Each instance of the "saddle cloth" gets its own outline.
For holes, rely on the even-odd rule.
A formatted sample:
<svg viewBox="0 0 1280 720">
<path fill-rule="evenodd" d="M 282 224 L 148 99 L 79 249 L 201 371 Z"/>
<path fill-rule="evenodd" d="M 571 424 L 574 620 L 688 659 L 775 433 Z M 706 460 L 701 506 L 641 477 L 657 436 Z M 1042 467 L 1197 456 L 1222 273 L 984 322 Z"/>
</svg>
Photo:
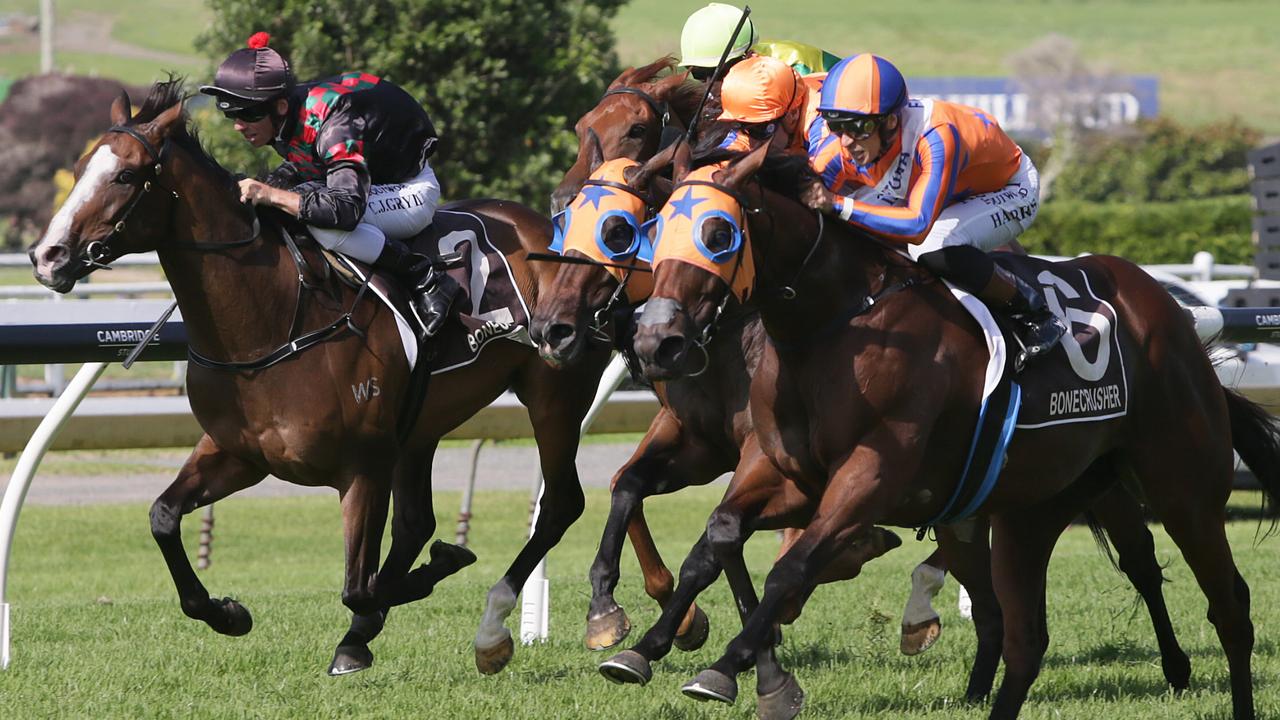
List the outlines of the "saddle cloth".
<svg viewBox="0 0 1280 720">
<path fill-rule="evenodd" d="M 1016 429 L 1031 429 L 1069 423 L 1098 421 L 1122 416 L 1127 412 L 1128 384 L 1121 348 L 1115 331 L 1118 325 L 1114 307 L 1094 294 L 1086 274 L 1078 268 L 1064 268 L 1042 259 L 998 253 L 992 257 L 1004 268 L 1041 287 L 1051 310 L 1066 321 L 1070 329 L 1056 348 L 1028 365 L 1014 380 L 1012 369 L 1013 348 L 1020 348 L 1006 319 L 997 320 L 983 302 L 947 282 L 949 289 L 982 329 L 989 353 L 978 420 L 964 470 L 952 498 L 937 517 L 925 526 L 957 521 L 975 513 L 992 490 L 1004 465 L 1005 453 Z"/>
<path fill-rule="evenodd" d="M 507 259 L 490 241 L 483 219 L 471 212 L 440 209 L 436 212 L 431 230 L 409 241 L 415 252 L 440 257 L 456 254 L 462 259 L 447 270 L 461 289 L 452 306 L 452 316 L 430 342 L 433 352 L 429 361 L 432 374 L 444 373 L 473 363 L 487 344 L 495 339 L 506 339 L 533 347 L 528 331 L 530 314 L 526 300 L 520 292 Z M 394 314 L 410 370 L 416 368 L 419 355 L 417 335 L 409 322 L 422 326 L 406 290 L 385 276 L 375 275 L 369 288 Z M 339 255 L 334 255 L 362 282 L 367 275 L 368 267 Z"/>
</svg>

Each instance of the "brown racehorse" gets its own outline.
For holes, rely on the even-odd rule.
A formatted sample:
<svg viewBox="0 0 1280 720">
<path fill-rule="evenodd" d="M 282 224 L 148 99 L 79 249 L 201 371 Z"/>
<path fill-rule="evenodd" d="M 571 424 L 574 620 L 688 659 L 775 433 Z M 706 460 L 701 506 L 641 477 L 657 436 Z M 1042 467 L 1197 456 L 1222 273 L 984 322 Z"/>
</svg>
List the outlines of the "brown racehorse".
<svg viewBox="0 0 1280 720">
<path fill-rule="evenodd" d="M 433 383 L 424 406 L 410 414 L 412 429 L 396 427 L 410 373 L 391 312 L 334 280 L 325 284 L 307 269 L 323 263 L 312 248 L 303 247 L 304 264 L 296 264 L 276 229 L 262 224 L 240 202 L 234 178 L 207 155 L 186 128 L 180 80 L 157 84 L 135 118 L 123 96 L 112 106 L 113 127 L 77 166 L 77 183 L 69 199 L 30 253 L 39 282 L 64 293 L 85 275 L 126 253 L 155 249 L 179 303 L 192 350 L 216 361 L 252 361 L 313 330 L 333 326 L 335 331 L 311 347 L 255 371 L 188 366 L 187 386 L 192 408 L 205 433 L 173 483 L 151 507 L 151 528 L 176 584 L 183 611 L 223 634 L 242 635 L 251 629 L 250 613 L 234 599 L 213 599 L 193 571 L 181 542 L 180 518 L 189 512 L 258 483 L 268 474 L 302 485 L 334 487 L 341 497 L 346 557 L 342 602 L 356 614 L 350 631 L 339 645 L 329 672 L 338 674 L 366 668 L 373 660 L 367 644 L 381 630 L 388 607 L 428 595 L 436 582 L 475 559 L 468 551 L 443 543 L 433 544 L 430 564 L 409 570 L 435 529 L 430 480 L 431 462 L 440 438 L 510 387 L 529 408 L 546 487 L 535 532 L 493 589 L 475 653 L 482 672 L 497 672 L 513 655 L 510 634 L 502 624 L 528 574 L 584 509 L 574 461 L 581 424 L 609 355 L 607 348 L 592 348 L 575 369 L 553 370 L 529 347 L 511 342 L 493 342 L 482 360 L 449 373 L 449 382 Z M 491 240 L 510 260 L 522 293 L 534 305 L 554 270 L 525 262 L 526 253 L 546 250 L 552 235 L 551 223 L 531 209 L 504 201 L 470 201 L 456 206 L 482 217 Z M 379 569 L 380 544 L 392 496 L 392 546 Z M 381 393 L 357 398 L 351 387 L 372 381 Z"/>
<path fill-rule="evenodd" d="M 643 517 L 643 498 L 695 485 L 704 485 L 732 470 L 743 456 L 768 464 L 755 442 L 747 404 L 750 375 L 759 356 L 764 333 L 754 312 L 734 307 L 723 322 L 723 332 L 707 346 L 708 364 L 718 370 L 709 376 L 656 384 L 655 390 L 663 406 L 631 458 L 613 477 L 610 512 L 590 575 L 593 591 L 585 643 L 590 649 L 604 649 L 620 643 L 630 631 L 630 620 L 612 596 L 618 580 L 624 529 L 630 537 L 644 575 L 646 592 L 665 609 L 663 619 L 641 644 L 651 649 L 648 660 L 664 656 L 674 644 L 684 650 L 698 649 L 708 636 L 707 616 L 692 603 L 694 584 L 682 569 L 681 600 L 672 606 L 673 577 L 661 559 Z M 572 203 L 574 221 L 592 229 L 599 223 L 601 237 L 624 253 L 607 257 L 591 242 L 577 243 L 577 234 L 565 242 L 564 254 L 590 263 L 561 265 L 549 294 L 543 296 L 529 329 L 545 359 L 557 366 L 574 363 L 593 342 L 612 342 L 606 333 L 627 332 L 609 320 L 615 308 L 643 300 L 648 268 L 635 255 L 636 228 L 617 215 L 607 216 L 584 195 Z M 633 218 L 643 219 L 646 207 L 657 207 L 665 198 L 659 189 L 650 187 L 651 176 L 630 175 L 625 180 L 642 191 L 632 194 L 596 175 L 604 160 L 599 138 L 592 132 L 588 139 L 589 184 L 621 201 Z M 896 535 L 879 529 L 849 546 L 824 574 L 824 582 L 855 577 L 867 561 L 901 544 Z M 601 671 L 614 680 L 645 683 L 651 676 L 647 661 L 628 663 L 629 653 L 601 664 Z M 635 273 L 594 263 L 612 261 L 620 264 L 638 263 L 642 270 Z M 767 476 L 774 492 L 787 492 L 786 480 L 776 473 Z M 653 163 L 654 168 L 668 165 L 674 145 Z M 705 578 L 702 588 L 714 580 L 719 571 Z"/>
<path fill-rule="evenodd" d="M 758 271 L 752 295 L 770 339 L 752 382 L 751 409 L 761 446 L 770 459 L 808 492 L 796 504 L 814 506 L 814 516 L 799 539 L 770 571 L 758 606 L 747 599 L 744 628 L 715 663 L 683 688 L 693 698 L 734 701 L 737 675 L 756 659 L 761 718 L 793 717 L 804 699 L 795 678 L 761 652 L 774 644 L 773 624 L 789 604 L 804 601 L 824 563 L 844 540 L 878 523 L 920 527 L 939 512 L 962 469 L 970 438 L 949 428 L 973 428 L 988 351 L 974 324 L 940 283 L 927 282 L 920 268 L 840 222 L 825 223 L 801 204 L 749 182 L 765 161 L 765 146 L 717 173 L 699 173 L 700 188 L 736 210 L 740 236 L 725 218 L 710 218 L 693 238 L 673 233 L 660 239 L 653 297 L 640 321 L 634 345 L 648 374 L 657 380 L 682 374 L 693 340 L 714 320 L 734 271 L 711 272 L 688 262 L 664 261 L 664 254 L 695 245 L 734 256 L 725 269 L 752 262 Z M 1068 523 L 1122 476 L 1131 475 L 1196 576 L 1228 661 L 1235 718 L 1254 718 L 1250 663 L 1253 640 L 1248 587 L 1235 567 L 1224 531 L 1225 507 L 1232 485 L 1233 446 L 1274 501 L 1280 494 L 1280 450 L 1275 423 L 1262 409 L 1221 385 L 1181 308 L 1144 270 L 1120 258 L 1093 255 L 1056 266 L 1085 272 L 1095 293 L 1115 306 L 1129 380 L 1130 411 L 1120 418 L 1018 431 L 1013 439 L 1000 480 L 983 506 L 992 526 L 991 572 L 1004 623 L 1004 677 L 990 717 L 1016 717 L 1039 670 L 1048 641 L 1045 607 L 1046 568 L 1054 543 Z M 755 523 L 754 510 L 724 505 L 713 513 L 707 533 L 717 554 L 740 557 L 742 542 Z M 678 157 L 675 177 L 684 178 L 687 170 Z"/>
<path fill-rule="evenodd" d="M 663 406 L 632 458 L 614 477 L 610 512 L 591 574 L 593 595 L 588 617 L 587 645 L 595 649 L 620 643 L 631 628 L 625 613 L 614 600 L 623 529 L 627 529 L 644 573 L 646 591 L 665 608 L 662 617 L 637 645 L 600 665 L 609 679 L 645 683 L 652 677 L 651 662 L 666 656 L 673 642 L 685 649 L 685 629 L 675 629 L 695 596 L 716 579 L 721 569 L 703 537 L 681 567 L 681 583 L 672 597 L 671 579 L 643 522 L 643 498 L 709 482 L 741 462 L 747 470 L 737 475 L 726 497 L 764 504 L 772 495 L 798 492 L 762 457 L 754 435 L 749 406 L 749 382 L 762 351 L 763 331 L 758 316 L 731 300 L 714 336 L 705 344 L 698 365 L 715 371 L 654 384 Z M 552 294 L 544 297 L 530 326 L 544 356 L 553 363 L 572 362 L 591 341 L 608 341 L 603 332 L 620 332 L 608 320 L 615 305 L 644 300 L 652 284 L 645 275 L 625 268 L 638 262 L 635 229 L 620 216 L 607 214 L 585 199 L 572 203 L 574 222 L 598 229 L 591 241 L 571 233 L 565 241 L 564 254 L 591 262 L 564 265 L 557 274 Z M 1141 506 L 1128 494 L 1117 489 L 1092 509 L 1119 551 L 1119 563 L 1147 603 L 1157 633 L 1167 680 L 1177 689 L 1186 688 L 1190 663 L 1176 641 L 1161 590 L 1162 579 L 1150 532 L 1145 528 Z M 640 220 L 671 193 L 655 173 L 668 163 L 676 150 L 673 146 L 641 167 L 626 168 L 623 187 L 609 176 L 597 136 L 588 135 L 588 162 L 595 190 L 610 193 L 614 203 Z M 971 698 L 988 694 L 999 658 L 1000 616 L 987 602 L 978 616 L 979 649 L 967 691 Z M 843 553 L 819 576 L 820 583 L 852 578 L 881 546 L 874 541 Z M 757 524 L 783 526 L 788 518 L 757 518 Z M 990 577 L 980 572 L 976 583 L 985 583 L 984 598 L 991 598 Z M 783 552 L 797 536 L 789 532 Z M 972 531 L 986 536 L 985 526 Z"/>
</svg>

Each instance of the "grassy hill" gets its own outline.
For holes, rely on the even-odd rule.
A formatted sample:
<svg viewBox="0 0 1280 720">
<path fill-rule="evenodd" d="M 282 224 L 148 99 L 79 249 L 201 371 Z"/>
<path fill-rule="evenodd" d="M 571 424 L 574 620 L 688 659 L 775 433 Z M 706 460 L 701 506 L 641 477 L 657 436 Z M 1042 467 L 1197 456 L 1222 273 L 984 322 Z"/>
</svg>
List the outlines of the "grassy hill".
<svg viewBox="0 0 1280 720">
<path fill-rule="evenodd" d="M 1234 114 L 1270 133 L 1280 133 L 1280 100 L 1269 74 L 1280 65 L 1280 43 L 1274 42 L 1274 29 L 1280 26 L 1280 4 L 1270 0 L 1042 0 L 979 2 L 919 0 L 909 3 L 799 3 L 789 0 L 753 0 L 753 17 L 764 37 L 801 40 L 843 55 L 867 49 L 890 57 L 909 75 L 1004 75 L 1010 72 L 1008 56 L 1047 34 L 1058 33 L 1076 39 L 1088 60 L 1119 73 L 1159 75 L 1161 112 L 1196 124 Z M 164 67 L 199 74 L 207 70 L 208 61 L 196 54 L 191 42 L 209 17 L 201 0 L 57 0 L 60 36 L 59 67 L 81 73 L 114 76 L 133 83 L 150 82 Z M 665 52 L 677 52 L 680 29 L 686 16 L 707 0 L 634 0 L 615 19 L 620 56 L 627 63 L 646 62 Z M 18 77 L 34 71 L 39 61 L 34 37 L 0 37 L 0 76 Z M 0 14 L 38 14 L 38 0 L 0 0 Z"/>
<path fill-rule="evenodd" d="M 1007 57 L 1048 33 L 1059 33 L 1077 41 L 1086 59 L 1120 73 L 1159 75 L 1161 112 L 1195 124 L 1235 114 L 1270 133 L 1280 133 L 1280 98 L 1272 76 L 1280 63 L 1280 45 L 1273 36 L 1280 23 L 1280 4 L 1271 0 L 1188 1 L 1168 0 L 1044 0 L 973 2 L 917 0 L 907 3 L 795 2 L 791 0 L 752 0 L 753 18 L 763 38 L 804 41 L 842 55 L 869 50 L 893 59 L 908 77 L 928 75 L 1008 75 Z M 619 52 L 627 63 L 649 61 L 662 52 L 677 52 L 681 26 L 689 13 L 704 5 L 706 0 L 633 0 L 617 17 Z"/>
</svg>

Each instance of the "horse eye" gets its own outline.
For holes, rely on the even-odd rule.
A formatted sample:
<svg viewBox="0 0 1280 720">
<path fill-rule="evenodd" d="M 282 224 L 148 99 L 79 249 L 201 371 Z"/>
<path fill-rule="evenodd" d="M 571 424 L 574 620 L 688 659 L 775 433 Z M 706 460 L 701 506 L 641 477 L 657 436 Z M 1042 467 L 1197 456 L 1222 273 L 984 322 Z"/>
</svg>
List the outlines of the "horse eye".
<svg viewBox="0 0 1280 720">
<path fill-rule="evenodd" d="M 634 139 L 643 138 L 647 133 L 647 126 L 643 124 L 634 124 L 629 128 L 628 137 Z"/>
<path fill-rule="evenodd" d="M 132 184 L 134 177 L 134 172 L 130 170 L 123 170 L 116 176 L 116 182 L 122 184 Z"/>
<path fill-rule="evenodd" d="M 733 234 L 726 228 L 716 228 L 711 232 L 706 244 L 709 251 L 716 252 L 722 252 L 729 249 L 732 244 Z"/>
<path fill-rule="evenodd" d="M 634 240 L 634 232 L 632 228 L 624 222 L 618 221 L 612 224 L 605 232 L 604 239 L 605 246 L 613 253 L 622 253 L 630 250 Z"/>
</svg>

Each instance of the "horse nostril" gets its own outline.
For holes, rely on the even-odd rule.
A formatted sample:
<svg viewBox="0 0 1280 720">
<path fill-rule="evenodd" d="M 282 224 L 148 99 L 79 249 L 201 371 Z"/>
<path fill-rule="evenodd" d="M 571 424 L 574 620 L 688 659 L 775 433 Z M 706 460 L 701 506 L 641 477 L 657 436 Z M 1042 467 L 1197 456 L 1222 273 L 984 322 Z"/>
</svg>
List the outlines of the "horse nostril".
<svg viewBox="0 0 1280 720">
<path fill-rule="evenodd" d="M 64 245 L 56 244 L 47 247 L 39 251 L 38 256 L 41 263 L 46 266 L 55 267 L 66 261 L 69 256 L 69 249 Z"/>
<path fill-rule="evenodd" d="M 654 356 L 655 363 L 661 368 L 671 371 L 677 370 L 685 352 L 686 341 L 683 335 L 676 334 L 668 336 L 662 339 Z"/>
<path fill-rule="evenodd" d="M 554 323 L 545 331 L 545 339 L 547 344 L 553 349 L 560 350 L 571 344 L 575 335 L 574 327 L 570 324 L 564 323 Z"/>
</svg>

